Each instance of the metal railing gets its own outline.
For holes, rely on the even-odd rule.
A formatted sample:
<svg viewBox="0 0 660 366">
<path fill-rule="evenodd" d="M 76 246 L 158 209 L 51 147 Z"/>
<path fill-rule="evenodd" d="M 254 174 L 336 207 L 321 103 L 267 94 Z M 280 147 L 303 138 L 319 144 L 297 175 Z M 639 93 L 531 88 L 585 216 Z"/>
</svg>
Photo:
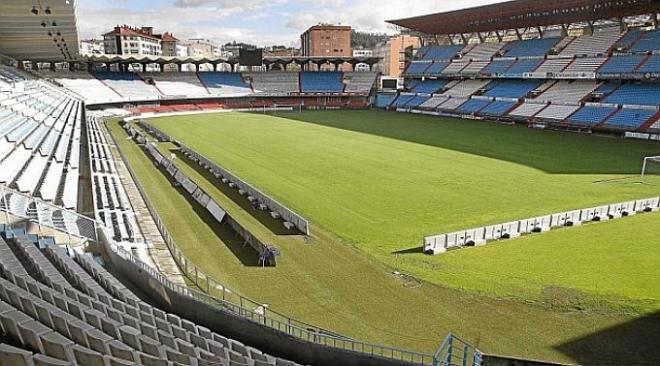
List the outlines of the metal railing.
<svg viewBox="0 0 660 366">
<path fill-rule="evenodd" d="M 311 328 L 288 317 L 278 318 L 272 315 L 278 314 L 271 311 L 267 313 L 245 307 L 211 295 L 205 292 L 172 283 L 167 277 L 142 261 L 131 253 L 110 240 L 105 241 L 110 250 L 125 260 L 129 261 L 145 272 L 164 286 L 172 291 L 202 302 L 219 310 L 232 313 L 245 319 L 308 342 L 338 349 L 366 354 L 421 365 L 434 365 L 432 355 L 386 346 L 374 344 L 322 332 L 317 327 Z M 107 230 L 104 226 L 101 230 Z"/>
<path fill-rule="evenodd" d="M 109 133 L 123 161 L 142 197 L 175 261 L 184 275 L 192 281 L 199 290 L 174 284 L 162 274 L 141 261 L 132 254 L 117 245 L 113 245 L 114 250 L 121 254 L 123 258 L 133 262 L 169 289 L 237 315 L 241 317 L 306 341 L 330 347 L 423 365 L 433 365 L 433 355 L 393 347 L 362 342 L 292 318 L 265 307 L 260 303 L 229 289 L 224 285 L 206 274 L 192 263 L 182 252 L 178 247 L 174 239 L 168 231 L 164 222 L 151 202 L 145 190 L 120 147 L 115 136 Z M 108 132 L 107 125 L 103 124 Z"/>
<path fill-rule="evenodd" d="M 332 335 L 320 333 L 313 329 L 309 329 L 293 323 L 276 319 L 271 316 L 249 309 L 191 288 L 179 285 L 173 283 L 164 275 L 145 263 L 125 249 L 109 240 L 106 243 L 112 251 L 123 259 L 131 262 L 167 288 L 182 295 L 205 303 L 217 309 L 230 312 L 250 321 L 257 323 L 309 342 L 325 346 L 382 357 L 423 365 L 434 365 L 432 356 L 428 354 L 368 343 L 352 339 L 339 337 Z"/>
<path fill-rule="evenodd" d="M 483 353 L 465 341 L 450 333 L 445 339 L 437 351 L 434 356 L 433 366 L 481 366 L 483 358 Z"/>
</svg>

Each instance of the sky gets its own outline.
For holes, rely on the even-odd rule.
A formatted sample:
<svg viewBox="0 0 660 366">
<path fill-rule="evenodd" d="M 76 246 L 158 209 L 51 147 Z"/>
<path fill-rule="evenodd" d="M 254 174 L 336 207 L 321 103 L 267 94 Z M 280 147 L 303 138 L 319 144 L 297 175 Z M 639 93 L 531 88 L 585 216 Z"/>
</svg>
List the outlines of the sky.
<svg viewBox="0 0 660 366">
<path fill-rule="evenodd" d="M 298 46 L 300 33 L 319 22 L 347 25 L 362 31 L 393 33 L 394 29 L 384 21 L 388 20 L 502 2 L 501 0 L 230 0 L 77 0 L 77 17 L 81 39 L 98 38 L 118 24 L 126 24 L 136 26 L 153 26 L 156 33 L 170 31 L 179 39 L 199 38 L 208 39 L 222 44 L 233 40 L 264 46 L 275 45 Z"/>
</svg>

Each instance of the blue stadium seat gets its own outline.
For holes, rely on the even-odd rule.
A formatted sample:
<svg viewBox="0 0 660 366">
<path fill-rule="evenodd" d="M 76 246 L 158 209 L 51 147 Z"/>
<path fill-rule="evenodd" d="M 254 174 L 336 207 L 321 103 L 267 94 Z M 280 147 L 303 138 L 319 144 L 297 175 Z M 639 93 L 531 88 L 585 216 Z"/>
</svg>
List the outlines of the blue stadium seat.
<svg viewBox="0 0 660 366">
<path fill-rule="evenodd" d="M 430 46 L 424 46 L 420 47 L 416 54 L 414 59 L 419 60 L 423 59 L 425 55 L 429 50 L 430 48 Z"/>
<path fill-rule="evenodd" d="M 421 83 L 421 80 L 411 79 L 404 79 L 404 87 L 409 90 L 414 88 L 419 84 Z"/>
<path fill-rule="evenodd" d="M 423 60 L 451 60 L 463 49 L 463 45 L 442 45 L 440 46 L 436 45 L 432 45 L 429 49 L 424 56 Z"/>
<path fill-rule="evenodd" d="M 634 29 L 629 31 L 616 43 L 615 48 L 620 49 L 629 50 L 632 45 L 641 35 L 641 31 L 637 29 Z"/>
<path fill-rule="evenodd" d="M 487 106 L 490 102 L 490 100 L 484 99 L 470 99 L 458 107 L 457 106 L 456 111 L 463 113 L 475 113 Z"/>
<path fill-rule="evenodd" d="M 539 58 L 537 59 L 521 59 L 514 63 L 509 69 L 504 72 L 505 75 L 517 76 L 521 76 L 525 73 L 533 72 L 542 62 L 543 64 L 544 59 Z"/>
<path fill-rule="evenodd" d="M 481 74 L 496 74 L 503 73 L 513 65 L 517 61 L 514 59 L 494 59 L 490 64 L 480 71 Z"/>
<path fill-rule="evenodd" d="M 251 88 L 244 80 L 240 73 L 226 72 L 202 72 L 197 73 L 207 87 L 218 87 L 229 86 L 234 87 Z"/>
<path fill-rule="evenodd" d="M 486 96 L 495 97 L 500 97 L 519 98 L 523 97 L 536 88 L 540 85 L 539 81 L 533 80 L 507 80 L 495 83 L 485 94 Z"/>
<path fill-rule="evenodd" d="M 622 56 L 614 56 L 609 58 L 606 62 L 599 70 L 599 74 L 614 74 L 629 73 L 633 73 L 643 60 L 645 59 L 646 55 L 626 55 Z"/>
<path fill-rule="evenodd" d="M 408 108 L 412 108 L 417 107 L 427 101 L 430 98 L 427 96 L 414 96 L 414 97 L 408 100 L 403 106 Z"/>
<path fill-rule="evenodd" d="M 652 117 L 656 115 L 657 111 L 653 110 L 635 109 L 631 109 L 623 108 L 605 122 L 604 126 L 623 129 L 632 130 L 638 129 Z"/>
<path fill-rule="evenodd" d="M 379 108 L 384 108 L 388 107 L 395 99 L 397 95 L 393 94 L 378 93 L 377 95 L 376 102 L 376 106 Z"/>
<path fill-rule="evenodd" d="M 651 55 L 646 61 L 639 70 L 640 73 L 656 73 L 654 74 L 660 73 L 660 55 Z"/>
<path fill-rule="evenodd" d="M 300 74 L 301 86 L 301 92 L 317 92 L 340 93 L 344 91 L 343 77 L 343 73 L 339 72 L 303 72 Z"/>
<path fill-rule="evenodd" d="M 559 37 L 552 37 L 550 38 L 545 38 L 521 41 L 517 41 L 511 42 L 505 46 L 506 51 L 505 56 L 510 57 L 544 56 L 545 56 L 560 39 Z"/>
<path fill-rule="evenodd" d="M 594 94 L 600 94 L 607 95 L 611 93 L 616 89 L 620 87 L 621 83 L 619 80 L 619 82 L 615 81 L 610 81 L 602 85 L 597 89 L 594 92 Z"/>
<path fill-rule="evenodd" d="M 660 84 L 656 83 L 636 83 L 632 84 L 624 84 L 618 89 L 608 96 L 605 100 L 608 104 L 609 103 L 636 105 L 649 105 L 656 106 L 660 105 Z"/>
<path fill-rule="evenodd" d="M 482 114 L 489 115 L 500 116 L 504 115 L 507 111 L 511 110 L 517 103 L 512 101 L 494 101 L 486 107 L 479 112 Z"/>
<path fill-rule="evenodd" d="M 654 30 L 656 31 L 643 32 L 642 36 L 636 41 L 630 49 L 631 52 L 645 52 L 649 51 L 660 50 L 660 30 Z"/>
<path fill-rule="evenodd" d="M 392 107 L 396 107 L 396 108 L 405 106 L 406 104 L 416 97 L 417 96 L 413 94 L 407 95 L 402 94 L 395 98 L 394 100 L 391 104 Z"/>
<path fill-rule="evenodd" d="M 450 63 L 449 61 L 434 61 L 423 73 L 424 75 L 435 76 L 439 75 Z"/>
<path fill-rule="evenodd" d="M 616 111 L 616 108 L 612 107 L 598 106 L 585 106 L 568 118 L 568 120 L 575 124 L 590 126 L 594 126 L 599 124 L 603 122 L 606 118 Z"/>
<path fill-rule="evenodd" d="M 449 81 L 445 79 L 435 80 L 428 80 L 428 79 L 418 83 L 411 88 L 412 92 L 426 94 L 431 94 L 436 92 L 442 89 Z"/>
<path fill-rule="evenodd" d="M 409 75 L 420 75 L 424 74 L 425 70 L 432 64 L 430 62 L 420 61 L 412 61 L 405 73 Z"/>
</svg>

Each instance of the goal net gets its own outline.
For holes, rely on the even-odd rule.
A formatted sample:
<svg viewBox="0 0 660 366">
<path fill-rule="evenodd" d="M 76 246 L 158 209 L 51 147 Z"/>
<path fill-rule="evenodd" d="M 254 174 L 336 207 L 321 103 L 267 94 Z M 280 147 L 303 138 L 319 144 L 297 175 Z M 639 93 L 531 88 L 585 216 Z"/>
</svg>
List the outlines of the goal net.
<svg viewBox="0 0 660 366">
<path fill-rule="evenodd" d="M 649 182 L 651 181 L 656 182 L 660 182 L 660 156 L 653 156 L 644 158 L 644 160 L 641 175 L 641 182 Z"/>
</svg>

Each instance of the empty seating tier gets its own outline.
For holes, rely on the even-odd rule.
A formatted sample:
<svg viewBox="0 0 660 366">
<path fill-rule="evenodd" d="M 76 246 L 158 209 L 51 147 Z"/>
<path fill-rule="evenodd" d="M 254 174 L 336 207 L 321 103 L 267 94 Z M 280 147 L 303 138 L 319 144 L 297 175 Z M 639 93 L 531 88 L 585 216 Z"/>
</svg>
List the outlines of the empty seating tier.
<svg viewBox="0 0 660 366">
<path fill-rule="evenodd" d="M 588 105 L 583 107 L 572 115 L 570 116 L 569 121 L 574 124 L 590 126 L 595 126 L 601 123 L 616 111 L 616 108 L 612 107 L 602 106 L 592 106 Z"/>
<path fill-rule="evenodd" d="M 652 55 L 647 58 L 642 65 L 638 70 L 639 73 L 645 74 L 649 73 L 654 74 L 660 74 L 660 55 Z"/>
<path fill-rule="evenodd" d="M 226 72 L 201 72 L 197 74 L 200 79 L 211 94 L 226 96 L 251 94 L 252 90 L 249 84 L 245 82 L 245 81 L 240 73 Z"/>
<path fill-rule="evenodd" d="M 642 62 L 646 57 L 645 55 L 626 55 L 622 56 L 617 56 L 609 58 L 598 71 L 601 74 L 612 74 L 631 73 L 635 72 L 637 68 Z"/>
<path fill-rule="evenodd" d="M 448 100 L 449 98 L 445 96 L 434 96 L 430 98 L 425 102 L 420 105 L 420 108 L 427 109 L 434 109 L 436 108 Z"/>
<path fill-rule="evenodd" d="M 578 110 L 579 106 L 565 105 L 558 105 L 551 104 L 534 116 L 537 118 L 561 121 L 565 119 L 577 110 Z"/>
<path fill-rule="evenodd" d="M 511 76 L 521 76 L 526 73 L 529 73 L 534 71 L 543 63 L 544 59 L 520 59 L 512 65 L 509 69 L 505 71 L 505 74 Z"/>
<path fill-rule="evenodd" d="M 463 49 L 463 45 L 447 45 L 443 46 L 431 45 L 423 57 L 424 60 L 451 60 Z"/>
<path fill-rule="evenodd" d="M 40 71 L 40 74 L 45 77 L 56 81 L 68 89 L 73 91 L 85 99 L 89 104 L 114 102 L 119 101 L 124 99 L 124 97 L 99 80 L 93 75 L 87 72 L 52 72 Z"/>
<path fill-rule="evenodd" d="M 276 95 L 286 95 L 300 92 L 299 87 L 299 78 L 298 73 L 288 72 L 260 72 L 256 73 L 246 74 L 246 79 L 251 80 L 251 85 L 255 92 Z"/>
<path fill-rule="evenodd" d="M 367 72 L 350 72 L 344 74 L 346 81 L 346 85 L 345 92 L 350 93 L 356 93 L 369 94 L 373 88 L 375 84 L 377 77 L 377 73 Z"/>
<path fill-rule="evenodd" d="M 427 66 L 420 74 L 432 76 L 437 76 L 441 74 L 441 72 L 451 63 L 448 61 L 436 61 L 430 64 L 427 64 Z"/>
<path fill-rule="evenodd" d="M 463 97 L 468 97 L 480 90 L 484 88 L 491 81 L 485 80 L 463 80 L 451 86 L 448 90 L 442 94 L 448 96 Z"/>
<path fill-rule="evenodd" d="M 629 49 L 632 52 L 645 52 L 659 50 L 660 48 L 660 30 L 656 30 L 654 31 L 642 32 L 637 40 L 633 44 Z"/>
<path fill-rule="evenodd" d="M 136 74 L 132 73 L 108 72 L 98 72 L 94 75 L 110 88 L 119 94 L 125 99 L 130 100 L 151 100 L 158 99 L 162 94 L 153 85 L 149 85 Z"/>
<path fill-rule="evenodd" d="M 425 72 L 429 67 L 432 63 L 427 61 L 412 61 L 406 71 L 406 74 L 411 75 L 421 75 L 425 73 Z"/>
<path fill-rule="evenodd" d="M 0 364 L 5 365 L 190 365 L 250 365 L 259 366 L 278 365 L 297 366 L 293 362 L 271 356 L 233 339 L 221 335 L 181 317 L 161 310 L 141 300 L 88 254 L 76 254 L 73 260 L 65 249 L 48 244 L 43 252 L 38 249 L 36 243 L 24 236 L 13 236 L 6 241 L 0 237 L 0 330 L 5 341 L 12 343 L 0 345 Z"/>
<path fill-rule="evenodd" d="M 595 73 L 599 68 L 608 58 L 602 57 L 587 57 L 585 58 L 577 58 L 564 69 L 562 73 L 569 73 L 579 75 L 583 75 Z"/>
<path fill-rule="evenodd" d="M 342 93 L 344 88 L 343 79 L 343 74 L 340 72 L 302 72 L 300 76 L 301 80 L 301 91 L 308 93 Z"/>
<path fill-rule="evenodd" d="M 589 55 L 595 55 L 606 54 L 614 45 L 620 37 L 619 28 L 613 27 L 594 31 L 596 32 L 592 35 L 589 35 L 576 38 L 570 43 L 560 52 L 560 56 Z"/>
<path fill-rule="evenodd" d="M 506 72 L 516 61 L 515 59 L 495 59 L 487 66 L 483 69 L 481 71 L 482 74 L 498 74 Z"/>
<path fill-rule="evenodd" d="M 82 103 L 62 90 L 42 81 L 33 82 L 31 93 L 12 93 L 0 103 L 0 182 L 27 194 L 34 195 L 41 194 L 44 199 L 73 209 L 77 208 L 80 155 L 80 139 L 82 112 Z M 71 179 L 65 179 L 65 171 L 70 171 Z M 71 196 L 70 191 L 76 191 Z"/>
<path fill-rule="evenodd" d="M 153 83 L 163 95 L 174 97 L 198 97 L 210 94 L 201 82 L 196 73 L 188 72 L 155 72 L 153 73 L 140 73 L 140 77 L 149 83 L 149 82 L 153 81 Z"/>
<path fill-rule="evenodd" d="M 560 38 L 556 38 L 544 38 L 520 41 L 508 42 L 504 48 L 506 58 L 507 57 L 518 57 L 541 56 L 545 55 L 556 45 Z"/>
<path fill-rule="evenodd" d="M 572 59 L 564 58 L 549 58 L 538 67 L 535 71 L 537 73 L 559 73 L 563 71 L 572 61 Z"/>
<path fill-rule="evenodd" d="M 604 126 L 605 127 L 628 130 L 633 129 L 633 130 L 638 129 L 658 114 L 657 110 L 638 109 L 628 108 L 624 108 L 605 121 Z"/>
<path fill-rule="evenodd" d="M 486 107 L 481 110 L 480 114 L 486 115 L 499 116 L 503 115 L 514 107 L 518 103 L 513 101 L 494 101 Z"/>
<path fill-rule="evenodd" d="M 467 59 L 476 60 L 490 60 L 495 54 L 499 52 L 504 45 L 504 43 L 479 43 L 479 44 L 467 46 L 463 51 L 463 58 Z"/>
<path fill-rule="evenodd" d="M 429 80 L 427 79 L 415 85 L 411 90 L 416 93 L 431 94 L 435 93 L 443 89 L 448 82 L 447 80 Z"/>
<path fill-rule="evenodd" d="M 459 97 L 452 97 L 445 101 L 445 102 L 438 106 L 439 109 L 448 111 L 452 111 L 467 101 L 467 98 Z"/>
<path fill-rule="evenodd" d="M 533 100 L 537 101 L 567 103 L 577 104 L 590 93 L 598 87 L 598 84 L 592 81 L 575 81 L 571 82 L 567 81 L 559 81 L 543 93 Z"/>
<path fill-rule="evenodd" d="M 462 113 L 475 113 L 479 111 L 492 102 L 488 99 L 470 99 L 458 107 L 455 111 Z"/>
<path fill-rule="evenodd" d="M 643 105 L 656 106 L 660 105 L 660 83 L 627 83 L 629 84 L 624 84 L 616 90 L 611 93 L 605 100 L 605 102 L 623 105 Z"/>
<path fill-rule="evenodd" d="M 486 96 L 495 97 L 522 98 L 540 85 L 539 81 L 533 80 L 507 80 L 500 82 L 495 82 L 493 86 L 485 93 Z"/>
<path fill-rule="evenodd" d="M 531 117 L 537 114 L 543 109 L 547 107 L 547 104 L 535 103 L 530 103 L 526 102 L 521 105 L 511 112 L 509 114 L 513 116 L 527 117 Z"/>
</svg>

